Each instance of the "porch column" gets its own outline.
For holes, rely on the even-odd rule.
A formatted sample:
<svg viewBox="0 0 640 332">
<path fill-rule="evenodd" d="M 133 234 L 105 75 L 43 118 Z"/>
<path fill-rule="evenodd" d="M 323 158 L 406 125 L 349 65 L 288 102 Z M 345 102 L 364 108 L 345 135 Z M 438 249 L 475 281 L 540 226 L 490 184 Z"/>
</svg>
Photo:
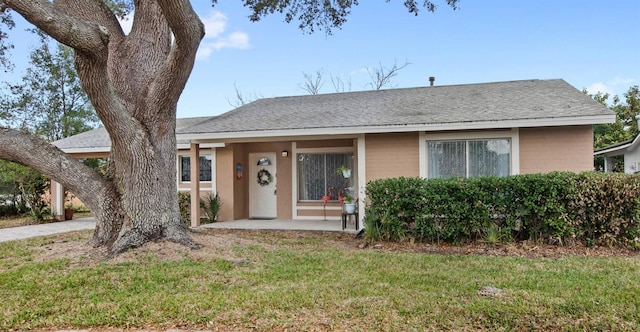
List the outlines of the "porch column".
<svg viewBox="0 0 640 332">
<path fill-rule="evenodd" d="M 190 209 L 191 227 L 198 227 L 200 224 L 200 190 L 199 167 L 199 144 L 195 143 L 190 143 L 190 205 Z"/>
<path fill-rule="evenodd" d="M 606 173 L 613 172 L 613 159 L 610 157 L 604 156 L 604 172 Z"/>
<path fill-rule="evenodd" d="M 359 197 L 358 211 L 360 218 L 360 228 L 364 228 L 365 226 L 363 221 L 365 217 L 365 215 L 366 187 L 367 180 L 366 173 L 366 155 L 365 134 L 357 135 L 356 141 L 357 145 L 357 156 L 358 176 L 358 180 L 357 187 L 359 192 L 357 196 Z"/>
<path fill-rule="evenodd" d="M 54 218 L 59 221 L 64 221 L 64 202 L 65 198 L 63 186 L 55 181 L 51 180 L 51 185 L 50 189 L 51 193 L 51 209 L 54 214 Z"/>
</svg>

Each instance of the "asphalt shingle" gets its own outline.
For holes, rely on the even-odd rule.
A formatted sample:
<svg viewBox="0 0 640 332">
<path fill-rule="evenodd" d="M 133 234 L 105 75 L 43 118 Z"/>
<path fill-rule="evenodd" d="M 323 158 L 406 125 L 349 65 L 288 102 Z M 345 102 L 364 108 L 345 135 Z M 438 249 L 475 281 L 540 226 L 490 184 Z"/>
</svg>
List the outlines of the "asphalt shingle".
<svg viewBox="0 0 640 332">
<path fill-rule="evenodd" d="M 415 125 L 537 119 L 546 119 L 611 115 L 610 111 L 561 79 L 547 80 L 528 80 L 503 82 L 381 90 L 259 99 L 253 102 L 184 130 L 185 134 L 308 129 Z"/>
</svg>

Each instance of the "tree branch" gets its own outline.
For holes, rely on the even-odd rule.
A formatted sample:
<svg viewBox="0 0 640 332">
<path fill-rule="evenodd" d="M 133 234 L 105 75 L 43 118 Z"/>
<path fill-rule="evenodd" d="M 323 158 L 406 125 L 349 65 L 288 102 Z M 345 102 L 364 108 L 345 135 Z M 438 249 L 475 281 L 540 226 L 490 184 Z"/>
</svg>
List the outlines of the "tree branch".
<svg viewBox="0 0 640 332">
<path fill-rule="evenodd" d="M 96 55 L 105 52 L 109 39 L 109 32 L 106 27 L 95 24 L 91 25 L 84 21 L 68 14 L 66 11 L 62 10 L 57 6 L 46 0 L 4 0 L 4 6 L 16 11 L 28 21 L 44 31 L 58 41 L 73 48 L 78 51 L 87 54 L 92 54 Z"/>
<path fill-rule="evenodd" d="M 114 189 L 96 172 L 79 161 L 66 154 L 54 146 L 43 141 L 28 133 L 8 128 L 0 128 L 0 158 L 28 166 L 35 169 L 68 188 L 75 194 L 93 211 L 97 213 L 102 210 L 100 199 L 102 193 L 113 193 Z"/>
<path fill-rule="evenodd" d="M 189 0 L 184 0 L 175 1 L 168 0 L 157 0 L 173 34 L 175 39 L 170 51 L 168 59 L 160 69 L 157 74 L 152 83 L 148 99 L 158 105 L 176 105 L 190 75 L 194 65 L 196 52 L 199 44 L 204 35 L 204 26 L 192 7 Z"/>
</svg>

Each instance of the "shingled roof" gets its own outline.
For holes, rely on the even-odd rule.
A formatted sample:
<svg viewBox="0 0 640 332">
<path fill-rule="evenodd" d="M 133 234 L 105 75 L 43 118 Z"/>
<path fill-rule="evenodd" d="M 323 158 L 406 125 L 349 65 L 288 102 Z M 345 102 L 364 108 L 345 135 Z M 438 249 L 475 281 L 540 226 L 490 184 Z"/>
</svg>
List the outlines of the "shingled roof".
<svg viewBox="0 0 640 332">
<path fill-rule="evenodd" d="M 260 99 L 219 116 L 186 129 L 182 133 L 193 139 L 210 137 L 215 138 L 233 137 L 228 133 L 251 136 L 258 132 L 265 136 L 275 132 L 281 134 L 289 132 L 299 134 L 305 131 L 320 133 L 357 133 L 410 130 L 442 130 L 530 126 L 606 123 L 613 121 L 615 115 L 611 111 L 561 79 L 546 80 L 528 80 L 490 83 L 409 88 L 326 94 L 270 98 Z"/>
<path fill-rule="evenodd" d="M 382 132 L 452 130 L 594 124 L 612 122 L 616 119 L 613 112 L 561 79 L 530 80 L 366 91 L 269 98 L 260 99 L 218 116 L 178 119 L 177 136 L 179 143 L 187 143 L 191 140 L 218 142 L 226 139 L 341 134 L 356 134 Z M 68 152 L 92 150 L 109 151 L 110 140 L 103 127 L 94 130 L 54 142 L 57 146 Z"/>
<path fill-rule="evenodd" d="M 89 151 L 94 152 L 106 152 L 110 150 L 111 142 L 108 133 L 104 127 L 100 127 L 95 129 L 72 136 L 51 143 L 64 151 L 71 152 Z M 178 134 L 182 131 L 190 127 L 215 117 L 193 117 L 191 118 L 185 118 L 177 119 L 176 126 L 176 131 Z M 178 144 L 183 143 L 188 143 L 188 141 L 179 141 Z"/>
</svg>

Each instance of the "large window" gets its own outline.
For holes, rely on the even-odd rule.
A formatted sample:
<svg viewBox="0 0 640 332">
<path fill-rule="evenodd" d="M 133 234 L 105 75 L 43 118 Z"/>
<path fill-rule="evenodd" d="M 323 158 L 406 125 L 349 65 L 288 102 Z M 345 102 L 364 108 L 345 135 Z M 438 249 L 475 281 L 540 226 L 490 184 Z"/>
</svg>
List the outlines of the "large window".
<svg viewBox="0 0 640 332">
<path fill-rule="evenodd" d="M 506 176 L 511 174 L 511 140 L 507 138 L 495 139 L 460 140 L 444 141 L 431 141 L 427 142 L 428 173 L 428 178 L 465 177 L 488 176 Z"/>
<path fill-rule="evenodd" d="M 199 157 L 199 170 L 200 174 L 199 175 L 200 181 L 212 181 L 212 159 L 210 155 L 203 155 Z M 190 156 L 180 156 L 180 176 L 181 182 L 191 182 L 190 165 Z"/>
<path fill-rule="evenodd" d="M 301 153 L 297 155 L 298 189 L 298 200 L 303 201 L 314 201 L 321 200 L 323 196 L 327 195 L 330 187 L 333 189 L 332 196 L 332 200 L 337 200 L 338 194 L 341 190 L 346 194 L 355 195 L 350 192 L 352 189 L 354 173 L 353 171 L 351 177 L 346 179 L 340 174 L 336 173 L 337 169 L 343 165 L 353 170 L 353 154 L 351 153 Z"/>
</svg>

